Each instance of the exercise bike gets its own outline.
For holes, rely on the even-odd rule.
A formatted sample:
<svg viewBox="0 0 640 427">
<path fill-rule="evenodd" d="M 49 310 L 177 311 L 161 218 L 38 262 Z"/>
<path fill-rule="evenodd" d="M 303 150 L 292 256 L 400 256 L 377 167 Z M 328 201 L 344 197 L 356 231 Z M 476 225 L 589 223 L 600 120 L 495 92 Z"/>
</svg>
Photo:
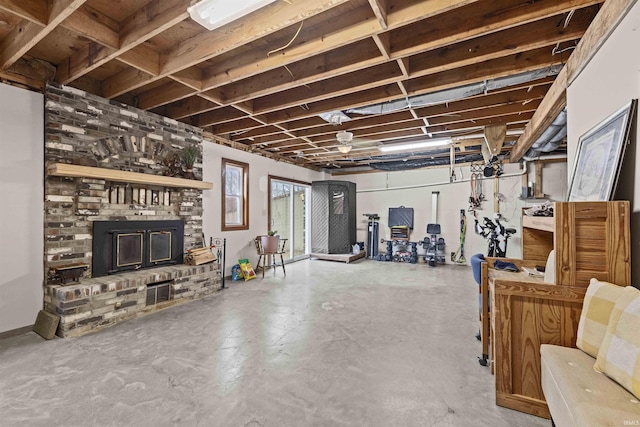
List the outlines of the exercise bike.
<svg viewBox="0 0 640 427">
<path fill-rule="evenodd" d="M 502 258 L 506 257 L 508 240 L 517 230 L 513 228 L 507 228 L 502 225 L 499 220 L 499 214 L 496 214 L 494 221 L 485 216 L 481 225 L 476 219 L 476 233 L 488 240 L 488 257 L 495 257 Z"/>
</svg>

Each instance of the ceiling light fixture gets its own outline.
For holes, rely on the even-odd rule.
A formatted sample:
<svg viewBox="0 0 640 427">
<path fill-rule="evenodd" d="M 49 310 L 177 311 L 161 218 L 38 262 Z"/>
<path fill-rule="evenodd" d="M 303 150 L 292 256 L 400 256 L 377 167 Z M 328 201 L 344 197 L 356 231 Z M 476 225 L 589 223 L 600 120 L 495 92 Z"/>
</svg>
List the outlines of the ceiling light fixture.
<svg viewBox="0 0 640 427">
<path fill-rule="evenodd" d="M 277 0 L 238 0 L 234 1 L 224 0 L 203 0 L 187 9 L 192 19 L 210 31 L 234 21 L 276 1 Z"/>
<path fill-rule="evenodd" d="M 342 145 L 338 146 L 338 151 L 343 154 L 347 154 L 351 151 L 352 147 L 351 145 Z"/>
<path fill-rule="evenodd" d="M 383 145 L 378 147 L 379 151 L 384 152 L 411 150 L 444 146 L 451 144 L 452 140 L 449 138 L 441 138 L 439 139 L 433 139 L 425 141 L 413 143 L 401 144 L 395 144 Z"/>
</svg>

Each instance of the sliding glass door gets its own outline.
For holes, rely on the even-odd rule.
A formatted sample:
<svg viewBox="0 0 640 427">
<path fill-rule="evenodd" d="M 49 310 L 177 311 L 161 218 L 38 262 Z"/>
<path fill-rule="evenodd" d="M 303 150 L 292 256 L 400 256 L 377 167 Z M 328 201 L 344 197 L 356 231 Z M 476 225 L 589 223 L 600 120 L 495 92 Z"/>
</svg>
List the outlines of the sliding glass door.
<svg viewBox="0 0 640 427">
<path fill-rule="evenodd" d="M 310 235 L 309 231 L 310 223 L 308 219 L 310 211 L 309 207 L 310 199 L 310 185 L 300 182 L 287 180 L 283 178 L 269 176 L 269 191 L 270 195 L 269 206 L 269 230 L 275 230 L 280 237 L 288 239 L 286 247 L 285 259 L 297 259 L 305 257 L 309 252 L 309 243 Z"/>
</svg>

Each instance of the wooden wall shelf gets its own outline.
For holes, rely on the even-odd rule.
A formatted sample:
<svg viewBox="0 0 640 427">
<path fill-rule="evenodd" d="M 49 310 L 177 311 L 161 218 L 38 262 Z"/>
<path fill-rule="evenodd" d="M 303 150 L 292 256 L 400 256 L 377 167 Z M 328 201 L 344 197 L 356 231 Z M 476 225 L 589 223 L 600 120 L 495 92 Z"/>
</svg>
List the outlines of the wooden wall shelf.
<svg viewBox="0 0 640 427">
<path fill-rule="evenodd" d="M 544 217 L 522 216 L 522 258 L 533 262 L 537 265 L 544 265 L 551 250 L 555 249 L 555 281 L 556 285 L 588 287 L 591 277 L 626 287 L 631 282 L 630 233 L 630 206 L 628 201 L 616 201 L 612 202 L 555 202 L 554 207 L 555 217 Z"/>
<path fill-rule="evenodd" d="M 181 188 L 191 188 L 204 190 L 213 189 L 213 183 L 209 182 L 179 178 L 117 170 L 60 163 L 55 163 L 47 166 L 47 176 L 79 177 L 97 179 L 103 179 L 109 181 L 162 186 L 166 187 Z"/>
</svg>

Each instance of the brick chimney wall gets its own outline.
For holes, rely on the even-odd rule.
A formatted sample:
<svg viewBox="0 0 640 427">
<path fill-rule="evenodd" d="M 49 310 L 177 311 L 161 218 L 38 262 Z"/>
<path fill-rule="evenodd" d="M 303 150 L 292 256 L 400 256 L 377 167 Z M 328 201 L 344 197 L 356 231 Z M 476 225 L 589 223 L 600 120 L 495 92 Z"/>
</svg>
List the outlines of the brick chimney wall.
<svg viewBox="0 0 640 427">
<path fill-rule="evenodd" d="M 202 143 L 202 130 L 198 128 L 117 102 L 108 100 L 71 87 L 49 84 L 46 89 L 45 122 L 45 161 L 47 165 L 53 163 L 69 163 L 156 175 L 166 175 L 164 160 L 181 151 L 185 146 Z M 92 221 L 99 220 L 183 219 L 185 224 L 185 250 L 202 245 L 202 190 L 158 187 L 154 186 L 111 182 L 97 179 L 45 176 L 45 240 L 44 259 L 45 277 L 49 276 L 50 268 L 75 263 L 84 263 L 90 266 L 84 277 L 91 277 L 92 245 Z M 195 164 L 194 171 L 195 179 L 202 180 L 202 164 Z"/>
</svg>

